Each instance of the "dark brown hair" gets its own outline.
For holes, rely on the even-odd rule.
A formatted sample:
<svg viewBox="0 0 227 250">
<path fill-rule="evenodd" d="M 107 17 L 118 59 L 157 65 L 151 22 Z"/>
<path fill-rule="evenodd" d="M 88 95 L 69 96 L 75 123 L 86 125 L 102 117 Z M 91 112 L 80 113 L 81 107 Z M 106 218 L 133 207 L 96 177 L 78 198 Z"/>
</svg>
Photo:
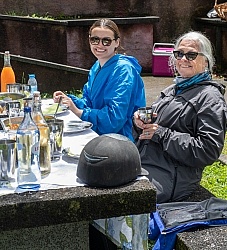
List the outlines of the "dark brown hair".
<svg viewBox="0 0 227 250">
<path fill-rule="evenodd" d="M 96 21 L 95 21 L 92 26 L 91 26 L 89 31 L 89 35 L 91 35 L 92 30 L 97 27 L 101 27 L 108 28 L 113 31 L 114 35 L 115 40 L 116 39 L 120 38 L 120 33 L 118 27 L 112 20 L 108 19 L 100 19 Z"/>
</svg>

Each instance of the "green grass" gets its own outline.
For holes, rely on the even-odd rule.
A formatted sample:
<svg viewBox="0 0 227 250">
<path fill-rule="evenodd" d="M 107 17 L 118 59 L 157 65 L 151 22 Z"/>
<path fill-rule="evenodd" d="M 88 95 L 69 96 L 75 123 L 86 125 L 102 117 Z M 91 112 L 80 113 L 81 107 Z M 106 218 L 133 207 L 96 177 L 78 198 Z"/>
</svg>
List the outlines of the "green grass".
<svg viewBox="0 0 227 250">
<path fill-rule="evenodd" d="M 208 190 L 217 197 L 223 199 L 227 199 L 227 165 L 222 164 L 221 162 L 217 161 L 211 165 L 206 167 L 203 172 L 203 176 L 201 181 L 201 185 Z"/>
<path fill-rule="evenodd" d="M 202 186 L 207 189 L 213 194 L 217 197 L 223 199 L 227 199 L 227 165 L 224 164 L 219 161 L 215 161 L 212 165 L 208 166 L 206 166 L 203 172 L 201 183 Z M 227 140 L 221 153 L 227 155 Z"/>
</svg>

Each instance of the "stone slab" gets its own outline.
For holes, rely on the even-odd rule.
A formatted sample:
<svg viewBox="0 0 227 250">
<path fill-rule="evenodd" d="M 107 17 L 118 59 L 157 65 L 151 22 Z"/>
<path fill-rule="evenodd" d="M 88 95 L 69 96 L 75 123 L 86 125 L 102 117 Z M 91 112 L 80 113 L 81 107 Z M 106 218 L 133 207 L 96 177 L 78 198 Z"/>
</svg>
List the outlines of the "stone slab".
<svg viewBox="0 0 227 250">
<path fill-rule="evenodd" d="M 100 189 L 88 187 L 81 187 L 63 188 L 52 190 L 33 192 L 28 192 L 20 194 L 12 194 L 0 196 L 0 231 L 54 225 L 79 222 L 84 221 L 91 221 L 97 219 L 116 217 L 124 215 L 148 213 L 155 210 L 156 198 L 156 192 L 152 184 L 148 180 L 134 181 L 127 185 L 115 188 L 105 189 Z"/>
</svg>

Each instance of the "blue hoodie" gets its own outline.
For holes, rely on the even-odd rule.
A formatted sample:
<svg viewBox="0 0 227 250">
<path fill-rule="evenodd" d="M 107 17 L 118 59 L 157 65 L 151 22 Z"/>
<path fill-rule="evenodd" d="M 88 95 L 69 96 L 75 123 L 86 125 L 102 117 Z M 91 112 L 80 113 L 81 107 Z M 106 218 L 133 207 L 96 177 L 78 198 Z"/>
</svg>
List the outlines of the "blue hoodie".
<svg viewBox="0 0 227 250">
<path fill-rule="evenodd" d="M 100 135 L 110 133 L 116 133 L 124 135 L 133 141 L 132 130 L 132 120 L 134 112 L 140 107 L 146 106 L 144 83 L 140 75 L 141 71 L 141 67 L 138 62 L 134 57 L 117 54 L 111 58 L 101 67 L 97 60 L 88 73 L 88 82 L 84 85 L 82 98 L 79 98 L 72 95 L 68 95 L 79 109 L 84 109 L 81 118 L 82 120 L 91 122 L 93 125 L 92 129 Z"/>
</svg>

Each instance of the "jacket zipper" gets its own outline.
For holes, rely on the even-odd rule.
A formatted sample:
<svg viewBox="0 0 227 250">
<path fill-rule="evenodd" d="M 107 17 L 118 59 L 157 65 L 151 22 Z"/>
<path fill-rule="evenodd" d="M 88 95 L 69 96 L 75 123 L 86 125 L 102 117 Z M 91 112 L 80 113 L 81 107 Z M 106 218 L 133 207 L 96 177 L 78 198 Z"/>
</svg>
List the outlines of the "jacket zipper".
<svg viewBox="0 0 227 250">
<path fill-rule="evenodd" d="M 91 94 L 92 92 L 93 86 L 99 72 L 100 72 L 101 68 L 99 65 L 99 69 L 97 71 L 92 83 L 91 90 Z"/>
</svg>

